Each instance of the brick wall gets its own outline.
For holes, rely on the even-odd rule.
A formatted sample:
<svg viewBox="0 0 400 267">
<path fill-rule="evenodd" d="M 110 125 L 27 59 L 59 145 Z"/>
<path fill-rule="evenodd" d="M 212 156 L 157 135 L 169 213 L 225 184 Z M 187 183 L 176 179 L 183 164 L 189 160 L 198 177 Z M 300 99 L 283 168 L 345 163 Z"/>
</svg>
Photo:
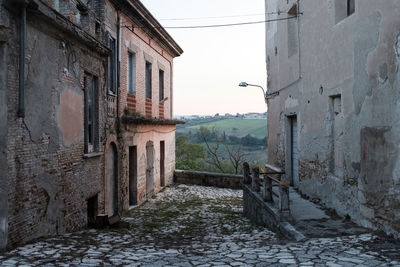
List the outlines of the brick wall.
<svg viewBox="0 0 400 267">
<path fill-rule="evenodd" d="M 171 69 L 173 57 L 156 42 L 158 41 L 151 38 L 140 28 L 134 28 L 132 32 L 131 24 L 137 27 L 126 15 L 125 17 L 122 13 L 121 18 L 129 28 L 125 27 L 121 27 L 121 70 L 120 99 L 120 116 L 125 108 L 128 104 L 128 52 L 136 53 L 136 90 L 135 94 L 136 102 L 136 110 L 143 115 L 154 117 L 159 117 L 160 112 L 159 89 L 159 71 L 161 68 L 164 72 L 164 98 L 168 98 L 164 103 L 164 118 L 171 119 L 171 107 L 172 103 L 171 86 L 171 77 L 172 73 Z M 147 104 L 145 93 L 145 66 L 146 60 L 152 64 L 152 93 L 151 104 Z"/>
<path fill-rule="evenodd" d="M 104 171 L 104 157 L 100 154 L 96 157 L 84 158 L 84 127 L 75 116 L 77 112 L 83 114 L 84 93 L 82 84 L 85 71 L 89 72 L 99 78 L 99 100 L 98 123 L 101 143 L 106 137 L 105 125 L 106 111 L 104 73 L 106 58 L 78 42 L 77 40 L 28 13 L 26 45 L 25 75 L 25 104 L 26 114 L 25 118 L 17 118 L 18 98 L 18 39 L 12 40 L 7 76 L 8 100 L 8 136 L 7 153 L 8 171 L 8 226 L 8 247 L 13 246 L 18 243 L 25 242 L 37 237 L 54 234 L 76 229 L 86 225 L 87 199 L 99 193 L 99 213 L 104 211 L 103 181 Z M 65 94 L 73 96 L 78 102 L 70 102 L 68 97 L 64 99 Z M 105 149 L 100 142 L 100 152 Z M 14 32 L 18 32 L 17 26 L 13 28 Z M 65 121 L 59 118 L 71 118 Z"/>
</svg>

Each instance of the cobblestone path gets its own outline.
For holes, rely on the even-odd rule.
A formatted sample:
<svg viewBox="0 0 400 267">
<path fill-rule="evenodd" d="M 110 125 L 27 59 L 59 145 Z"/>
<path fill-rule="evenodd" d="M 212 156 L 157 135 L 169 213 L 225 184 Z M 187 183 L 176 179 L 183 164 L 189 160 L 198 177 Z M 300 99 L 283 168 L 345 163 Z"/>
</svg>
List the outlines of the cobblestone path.
<svg viewBox="0 0 400 267">
<path fill-rule="evenodd" d="M 194 186 L 178 185 L 180 186 L 167 188 L 145 204 L 132 210 L 123 217 L 130 224 L 129 229 L 87 230 L 39 240 L 0 255 L 0 266 L 400 266 L 400 246 L 373 234 L 366 234 L 329 238 L 310 239 L 304 242 L 291 242 L 282 239 L 274 233 L 260 226 L 255 225 L 242 216 L 242 191 Z"/>
</svg>

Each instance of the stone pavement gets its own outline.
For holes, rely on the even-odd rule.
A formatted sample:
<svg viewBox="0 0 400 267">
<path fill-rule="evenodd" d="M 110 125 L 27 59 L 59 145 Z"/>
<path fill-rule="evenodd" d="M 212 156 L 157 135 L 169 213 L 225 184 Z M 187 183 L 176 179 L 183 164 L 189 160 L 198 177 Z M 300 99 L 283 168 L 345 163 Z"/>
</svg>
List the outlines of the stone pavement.
<svg viewBox="0 0 400 267">
<path fill-rule="evenodd" d="M 353 223 L 348 218 L 347 220 L 340 217 L 335 213 L 320 206 L 304 198 L 296 191 L 291 186 L 290 191 L 290 204 L 291 214 L 294 221 L 292 222 L 293 226 L 305 236 L 310 238 L 325 237 L 332 237 L 346 235 L 368 233 L 367 229 L 360 227 Z"/>
<path fill-rule="evenodd" d="M 124 216 L 124 220 L 130 223 L 130 229 L 87 230 L 55 237 L 45 238 L 17 248 L 0 255 L 0 266 L 400 266 L 400 246 L 391 241 L 370 233 L 336 237 L 320 238 L 312 238 L 302 242 L 293 242 L 281 239 L 278 235 L 260 226 L 255 225 L 242 216 L 242 191 L 195 186 L 180 185 L 168 188 L 141 206 L 133 209 Z"/>
</svg>

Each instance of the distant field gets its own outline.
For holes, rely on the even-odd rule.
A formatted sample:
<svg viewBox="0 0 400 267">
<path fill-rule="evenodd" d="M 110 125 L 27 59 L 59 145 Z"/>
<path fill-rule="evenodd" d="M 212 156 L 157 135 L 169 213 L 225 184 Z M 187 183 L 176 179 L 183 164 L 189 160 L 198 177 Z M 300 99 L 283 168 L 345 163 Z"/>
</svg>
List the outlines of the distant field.
<svg viewBox="0 0 400 267">
<path fill-rule="evenodd" d="M 262 138 L 266 137 L 267 133 L 267 120 L 257 119 L 230 118 L 228 119 L 224 119 L 216 121 L 203 123 L 195 125 L 184 127 L 179 129 L 178 132 L 187 132 L 191 130 L 196 130 L 200 128 L 200 126 L 204 126 L 208 128 L 215 128 L 222 133 L 224 130 L 227 135 L 235 135 L 240 137 L 249 134 L 251 134 L 258 138 Z"/>
</svg>

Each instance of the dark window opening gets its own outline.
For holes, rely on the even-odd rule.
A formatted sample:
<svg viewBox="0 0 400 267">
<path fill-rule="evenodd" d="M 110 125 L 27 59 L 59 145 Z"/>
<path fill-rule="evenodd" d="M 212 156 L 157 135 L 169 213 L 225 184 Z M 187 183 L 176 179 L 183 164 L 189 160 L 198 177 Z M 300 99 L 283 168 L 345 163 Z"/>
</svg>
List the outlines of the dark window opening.
<svg viewBox="0 0 400 267">
<path fill-rule="evenodd" d="M 108 61 L 108 90 L 113 93 L 116 94 L 117 90 L 117 85 L 116 78 L 117 70 L 116 72 L 117 64 L 116 46 L 116 42 L 115 39 L 111 38 L 109 40 L 109 47 L 112 52 L 110 56 L 109 54 Z"/>
<path fill-rule="evenodd" d="M 90 74 L 85 73 L 84 82 L 84 111 L 85 121 L 84 119 L 85 125 L 85 153 L 89 153 L 94 152 L 98 150 L 98 119 L 97 121 L 98 115 L 98 78 Z"/>
<path fill-rule="evenodd" d="M 95 26 L 95 30 L 96 36 L 98 36 L 99 37 L 101 30 L 100 22 L 96 21 Z"/>
<path fill-rule="evenodd" d="M 152 65 L 151 63 L 146 61 L 145 73 L 146 91 L 146 98 L 151 99 L 152 97 Z"/>
<path fill-rule="evenodd" d="M 355 0 L 336 0 L 334 1 L 335 9 L 335 23 L 338 23 L 348 17 L 354 13 L 355 13 Z"/>
<path fill-rule="evenodd" d="M 136 146 L 132 146 L 130 147 L 129 148 L 129 205 L 132 206 L 137 205 L 137 148 Z"/>
<path fill-rule="evenodd" d="M 160 186 L 165 186 L 165 141 L 160 141 Z"/>
<path fill-rule="evenodd" d="M 163 70 L 159 70 L 159 101 L 162 101 L 164 98 L 164 72 Z"/>
<path fill-rule="evenodd" d="M 92 228 L 96 226 L 96 217 L 98 213 L 98 196 L 96 193 L 96 195 L 92 197 L 87 200 L 87 219 L 88 227 Z"/>
<path fill-rule="evenodd" d="M 355 11 L 355 0 L 347 0 L 347 14 L 348 16 L 352 15 Z"/>
<path fill-rule="evenodd" d="M 128 53 L 128 91 L 130 94 L 134 94 L 136 90 L 136 54 L 132 53 Z"/>
</svg>

